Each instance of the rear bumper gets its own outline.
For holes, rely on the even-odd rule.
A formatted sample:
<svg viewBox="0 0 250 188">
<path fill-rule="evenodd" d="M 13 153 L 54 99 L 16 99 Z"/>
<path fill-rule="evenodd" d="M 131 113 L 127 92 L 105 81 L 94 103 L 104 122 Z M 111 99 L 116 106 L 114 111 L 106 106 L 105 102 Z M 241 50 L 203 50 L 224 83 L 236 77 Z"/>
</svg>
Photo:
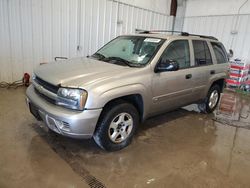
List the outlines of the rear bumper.
<svg viewBox="0 0 250 188">
<path fill-rule="evenodd" d="M 64 108 L 50 103 L 44 99 L 39 96 L 35 91 L 33 85 L 30 85 L 26 92 L 27 98 L 27 104 L 32 105 L 37 111 L 39 115 L 42 120 L 48 127 L 50 129 L 62 135 L 73 138 L 85 138 L 83 139 L 91 138 L 93 134 L 99 117 L 102 109 L 89 110 L 80 111 L 76 111 Z"/>
</svg>

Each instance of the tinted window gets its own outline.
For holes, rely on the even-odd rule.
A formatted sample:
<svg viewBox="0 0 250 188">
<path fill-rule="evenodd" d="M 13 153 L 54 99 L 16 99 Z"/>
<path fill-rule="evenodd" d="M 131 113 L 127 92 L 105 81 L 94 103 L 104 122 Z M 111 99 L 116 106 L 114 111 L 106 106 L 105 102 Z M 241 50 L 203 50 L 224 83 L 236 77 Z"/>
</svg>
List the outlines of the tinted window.
<svg viewBox="0 0 250 188">
<path fill-rule="evenodd" d="M 178 41 L 174 41 L 168 45 L 168 46 L 163 53 L 162 57 L 161 57 L 164 61 L 168 60 L 172 60 L 177 62 L 178 63 L 180 68 L 185 68 L 190 67 L 190 58 L 189 45 L 187 40 L 176 40 Z"/>
<path fill-rule="evenodd" d="M 205 41 L 195 40 L 193 42 L 194 54 L 195 60 L 195 64 L 199 66 L 202 65 L 212 64 L 211 54 L 210 53 L 207 43 Z"/>
<path fill-rule="evenodd" d="M 227 63 L 228 59 L 227 61 L 227 56 L 225 52 L 224 47 L 223 48 L 222 44 L 214 42 L 211 43 L 216 57 L 217 61 L 218 64 L 225 63 Z"/>
</svg>

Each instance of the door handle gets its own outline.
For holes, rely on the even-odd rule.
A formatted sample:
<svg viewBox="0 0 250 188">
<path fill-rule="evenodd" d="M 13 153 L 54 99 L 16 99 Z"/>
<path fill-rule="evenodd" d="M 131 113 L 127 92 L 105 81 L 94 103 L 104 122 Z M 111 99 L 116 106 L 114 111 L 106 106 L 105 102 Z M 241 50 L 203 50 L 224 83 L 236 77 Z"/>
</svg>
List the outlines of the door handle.
<svg viewBox="0 0 250 188">
<path fill-rule="evenodd" d="M 192 78 L 192 74 L 188 74 L 184 77 L 186 77 L 186 79 L 188 79 Z"/>
<path fill-rule="evenodd" d="M 210 73 L 211 74 L 215 74 L 215 70 L 211 70 Z"/>
</svg>

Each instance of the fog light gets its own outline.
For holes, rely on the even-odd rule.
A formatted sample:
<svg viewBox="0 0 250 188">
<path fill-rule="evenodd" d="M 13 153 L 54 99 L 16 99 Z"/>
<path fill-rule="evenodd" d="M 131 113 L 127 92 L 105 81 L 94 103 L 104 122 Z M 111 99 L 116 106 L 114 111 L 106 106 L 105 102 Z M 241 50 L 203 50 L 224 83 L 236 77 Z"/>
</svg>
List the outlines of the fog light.
<svg viewBox="0 0 250 188">
<path fill-rule="evenodd" d="M 56 124 L 57 127 L 61 130 L 65 131 L 66 132 L 70 132 L 70 127 L 68 123 L 58 120 L 55 120 Z"/>
</svg>

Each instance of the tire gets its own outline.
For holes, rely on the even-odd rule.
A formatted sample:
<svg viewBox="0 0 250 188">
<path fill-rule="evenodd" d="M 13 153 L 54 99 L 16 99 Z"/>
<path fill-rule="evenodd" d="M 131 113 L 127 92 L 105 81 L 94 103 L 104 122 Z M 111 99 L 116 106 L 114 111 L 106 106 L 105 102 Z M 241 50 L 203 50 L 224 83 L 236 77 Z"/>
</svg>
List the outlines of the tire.
<svg viewBox="0 0 250 188">
<path fill-rule="evenodd" d="M 220 86 L 216 84 L 217 85 L 212 85 L 208 92 L 207 96 L 204 101 L 206 102 L 199 104 L 198 103 L 198 108 L 199 108 L 201 112 L 206 113 L 212 113 L 216 108 L 218 104 L 220 97 L 221 90 Z"/>
<path fill-rule="evenodd" d="M 130 144 L 133 136 L 139 123 L 139 115 L 137 110 L 132 104 L 122 101 L 118 101 L 114 103 L 105 107 L 102 113 L 98 122 L 97 127 L 93 136 L 95 141 L 98 146 L 107 151 L 115 151 L 120 150 Z"/>
</svg>

